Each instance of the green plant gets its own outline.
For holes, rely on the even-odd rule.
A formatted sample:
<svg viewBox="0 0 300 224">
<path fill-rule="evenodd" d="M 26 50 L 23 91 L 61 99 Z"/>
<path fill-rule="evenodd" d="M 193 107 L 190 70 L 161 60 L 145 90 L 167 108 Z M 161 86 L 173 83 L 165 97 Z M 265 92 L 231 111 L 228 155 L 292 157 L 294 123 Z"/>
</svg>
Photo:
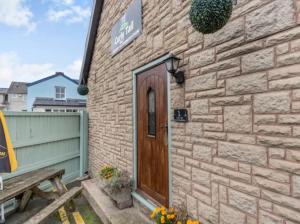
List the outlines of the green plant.
<svg viewBox="0 0 300 224">
<path fill-rule="evenodd" d="M 193 27 L 199 32 L 206 34 L 213 33 L 222 28 L 228 21 L 232 13 L 233 5 L 232 0 L 192 0 L 191 8 L 190 13 L 190 19 Z"/>
<path fill-rule="evenodd" d="M 109 190 L 112 193 L 116 193 L 121 191 L 122 189 L 127 188 L 131 188 L 132 184 L 132 181 L 128 173 L 124 171 L 121 171 L 116 169 L 113 174 L 112 178 L 110 180 L 107 184 L 106 186 Z"/>
<path fill-rule="evenodd" d="M 78 86 L 77 91 L 80 95 L 84 95 L 83 96 L 88 94 L 89 92 L 89 90 L 87 86 L 82 84 Z"/>
<path fill-rule="evenodd" d="M 103 178 L 107 180 L 113 177 L 114 173 L 118 170 L 116 168 L 108 166 L 103 167 L 100 171 L 99 174 L 102 178 Z"/>
<path fill-rule="evenodd" d="M 132 184 L 132 180 L 129 175 L 128 172 L 119 170 L 117 168 L 109 166 L 106 166 L 102 168 L 99 173 L 100 177 L 104 179 L 105 181 L 105 188 L 111 193 L 115 193 L 119 192 L 124 188 L 131 188 Z"/>
</svg>

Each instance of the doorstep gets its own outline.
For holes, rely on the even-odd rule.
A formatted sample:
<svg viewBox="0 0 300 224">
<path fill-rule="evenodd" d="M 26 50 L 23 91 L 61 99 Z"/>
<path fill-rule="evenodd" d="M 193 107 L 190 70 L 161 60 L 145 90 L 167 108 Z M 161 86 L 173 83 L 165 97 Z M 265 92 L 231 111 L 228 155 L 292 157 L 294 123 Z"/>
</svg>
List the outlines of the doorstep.
<svg viewBox="0 0 300 224">
<path fill-rule="evenodd" d="M 140 213 L 138 209 L 134 207 L 126 209 L 120 210 L 116 207 L 110 198 L 102 191 L 98 187 L 94 180 L 90 179 L 82 182 L 83 190 L 83 194 L 86 198 L 96 213 L 100 218 L 104 224 L 151 224 L 150 220 L 145 217 L 142 213 Z"/>
</svg>

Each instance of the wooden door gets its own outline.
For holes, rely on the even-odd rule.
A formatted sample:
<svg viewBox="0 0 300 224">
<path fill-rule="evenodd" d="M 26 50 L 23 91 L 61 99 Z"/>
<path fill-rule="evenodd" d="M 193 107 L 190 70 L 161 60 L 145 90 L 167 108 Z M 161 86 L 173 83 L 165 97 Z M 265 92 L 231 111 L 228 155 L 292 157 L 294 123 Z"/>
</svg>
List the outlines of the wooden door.
<svg viewBox="0 0 300 224">
<path fill-rule="evenodd" d="M 162 205 L 168 207 L 169 194 L 168 173 L 168 125 L 167 92 L 167 74 L 164 63 L 163 64 L 148 70 L 137 76 L 137 123 L 138 131 L 137 135 L 138 139 L 138 190 L 149 197 Z"/>
</svg>

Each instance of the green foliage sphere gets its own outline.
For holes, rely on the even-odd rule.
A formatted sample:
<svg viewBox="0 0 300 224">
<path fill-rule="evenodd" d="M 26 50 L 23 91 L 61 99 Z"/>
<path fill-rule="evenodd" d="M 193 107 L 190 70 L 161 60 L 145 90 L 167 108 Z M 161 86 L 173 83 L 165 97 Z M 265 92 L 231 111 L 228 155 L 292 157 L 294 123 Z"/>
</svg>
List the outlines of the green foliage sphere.
<svg viewBox="0 0 300 224">
<path fill-rule="evenodd" d="M 84 96 L 88 94 L 89 90 L 87 86 L 85 85 L 79 85 L 77 89 L 77 91 L 79 94 Z"/>
<path fill-rule="evenodd" d="M 232 13 L 233 5 L 232 0 L 192 0 L 191 8 L 190 13 L 190 19 L 193 27 L 199 32 L 206 34 L 213 33 L 217 31 L 223 27 L 228 21 Z"/>
</svg>

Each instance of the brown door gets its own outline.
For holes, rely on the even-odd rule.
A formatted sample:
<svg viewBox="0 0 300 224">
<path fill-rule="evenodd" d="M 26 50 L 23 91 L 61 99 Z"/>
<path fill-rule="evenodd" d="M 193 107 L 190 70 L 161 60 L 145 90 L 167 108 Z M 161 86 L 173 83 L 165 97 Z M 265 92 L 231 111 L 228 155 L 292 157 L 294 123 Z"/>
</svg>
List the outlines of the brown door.
<svg viewBox="0 0 300 224">
<path fill-rule="evenodd" d="M 167 104 L 167 74 L 164 64 L 163 64 L 141 73 L 137 77 L 137 105 L 138 145 L 138 190 L 144 193 L 152 199 L 164 206 L 168 207 L 168 199 L 169 195 L 168 190 L 168 136 L 167 129 L 168 125 Z"/>
</svg>

